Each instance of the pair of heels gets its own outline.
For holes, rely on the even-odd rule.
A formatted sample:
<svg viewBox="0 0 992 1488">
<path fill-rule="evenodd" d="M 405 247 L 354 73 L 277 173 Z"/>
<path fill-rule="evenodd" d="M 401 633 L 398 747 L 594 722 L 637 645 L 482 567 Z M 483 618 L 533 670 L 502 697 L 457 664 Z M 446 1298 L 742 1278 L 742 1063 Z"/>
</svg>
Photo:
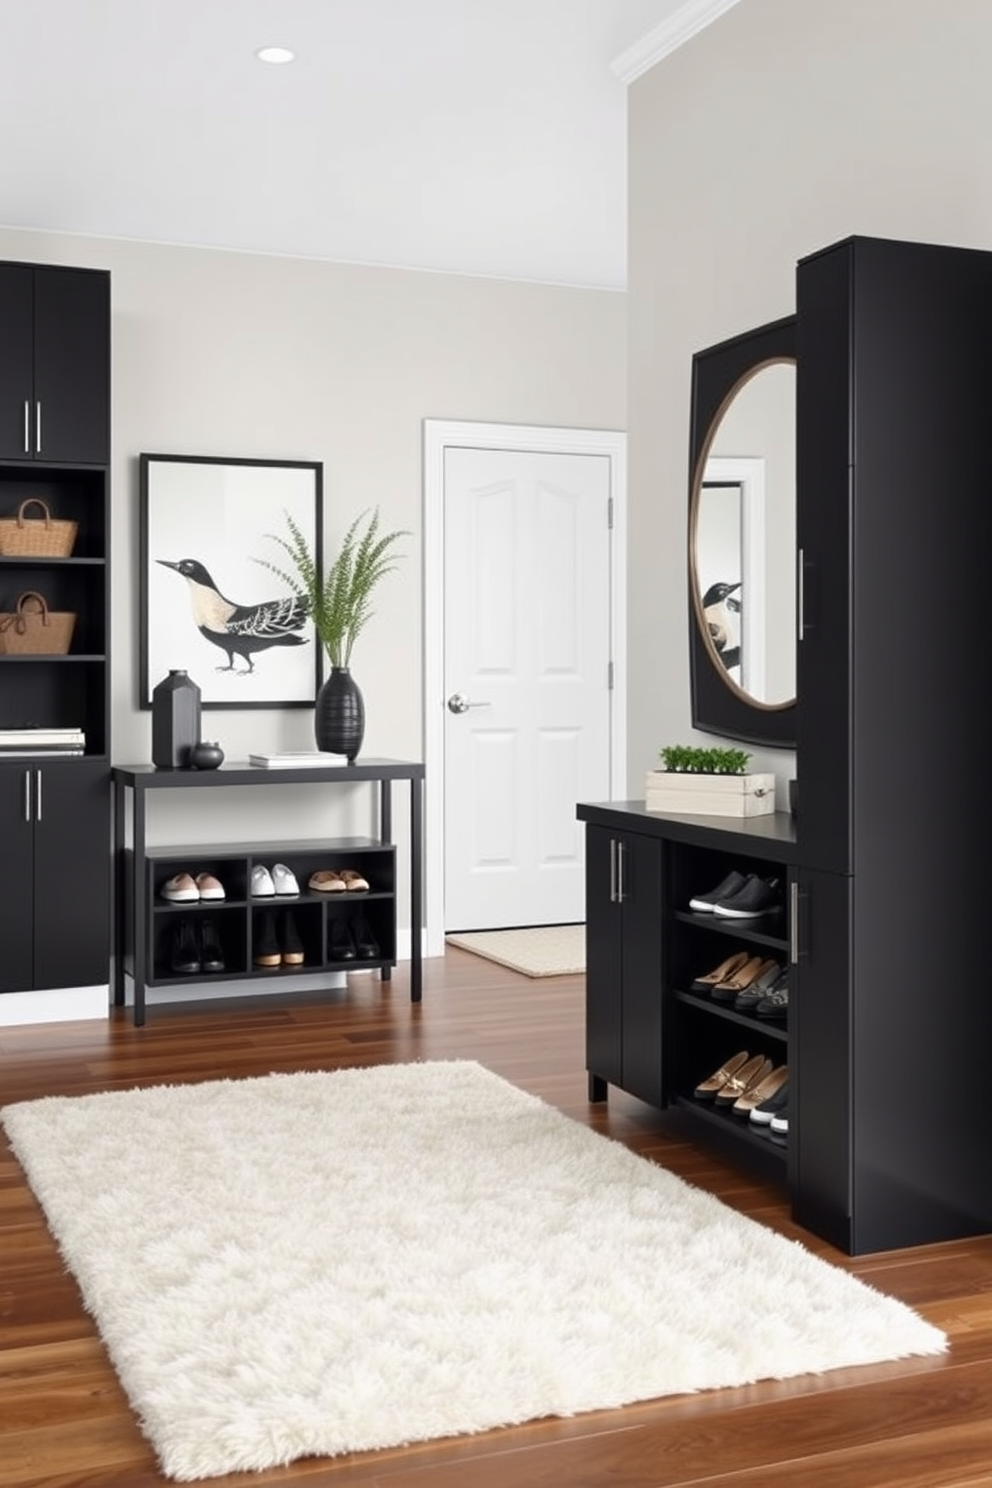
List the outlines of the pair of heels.
<svg viewBox="0 0 992 1488">
<path fill-rule="evenodd" d="M 773 1070 L 772 1059 L 759 1055 L 751 1056 L 748 1051 L 740 1051 L 728 1060 L 695 1088 L 694 1095 L 699 1100 L 713 1100 L 716 1106 L 734 1108 L 737 1114 L 749 1115 L 751 1107 L 743 1101 L 759 1088 Z M 761 1100 L 767 1098 L 762 1093 Z"/>
<path fill-rule="evenodd" d="M 360 915 L 349 919 L 336 917 L 331 920 L 329 930 L 329 947 L 330 959 L 336 961 L 349 961 L 359 959 L 378 959 L 380 955 L 380 948 L 364 916 Z"/>
<path fill-rule="evenodd" d="M 739 1008 L 748 1005 L 741 999 L 744 993 L 759 992 L 755 1003 L 765 996 L 781 972 L 783 967 L 774 959 L 753 955 L 744 950 L 728 957 L 711 971 L 693 980 L 689 987 L 692 992 L 709 995 L 716 1001 L 732 1003 Z"/>
</svg>

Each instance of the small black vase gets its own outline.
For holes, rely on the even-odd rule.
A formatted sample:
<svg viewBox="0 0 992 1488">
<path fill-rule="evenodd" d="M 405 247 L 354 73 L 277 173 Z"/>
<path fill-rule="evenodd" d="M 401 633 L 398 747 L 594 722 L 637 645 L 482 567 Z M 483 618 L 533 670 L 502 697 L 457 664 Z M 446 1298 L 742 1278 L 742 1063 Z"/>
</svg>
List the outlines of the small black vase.
<svg viewBox="0 0 992 1488">
<path fill-rule="evenodd" d="M 318 750 L 345 755 L 350 763 L 354 761 L 360 750 L 363 741 L 365 718 L 362 693 L 347 667 L 333 667 L 329 676 L 319 689 L 316 700 L 314 726 Z"/>
</svg>

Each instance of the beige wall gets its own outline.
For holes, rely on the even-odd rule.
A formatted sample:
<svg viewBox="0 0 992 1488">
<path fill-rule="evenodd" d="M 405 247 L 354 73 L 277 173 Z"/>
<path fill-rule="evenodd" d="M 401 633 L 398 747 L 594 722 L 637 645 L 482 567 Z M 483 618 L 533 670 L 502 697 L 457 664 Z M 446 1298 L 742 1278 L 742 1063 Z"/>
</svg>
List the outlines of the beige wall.
<svg viewBox="0 0 992 1488">
<path fill-rule="evenodd" d="M 632 789 L 663 743 L 690 742 L 685 543 L 690 362 L 693 351 L 794 311 L 794 265 L 799 257 L 853 234 L 924 240 L 992 250 L 992 91 L 987 80 L 992 47 L 992 4 L 987 0 L 959 0 L 937 7 L 929 0 L 744 0 L 632 85 L 629 96 L 629 553 L 629 773 Z M 793 772 L 791 752 L 756 751 L 754 767 L 775 769 L 782 780 Z"/>
<path fill-rule="evenodd" d="M 146 760 L 150 752 L 150 713 L 137 710 L 138 542 L 137 455 L 144 452 L 318 460 L 324 462 L 325 540 L 331 546 L 359 510 L 378 504 L 386 526 L 411 529 L 407 560 L 377 598 L 375 616 L 356 647 L 352 667 L 366 699 L 366 753 L 422 759 L 421 438 L 424 417 L 622 429 L 625 416 L 625 307 L 623 294 L 449 275 L 332 265 L 327 263 L 0 229 L 0 258 L 99 266 L 112 272 L 113 432 L 113 757 L 116 763 Z M 206 712 L 203 732 L 219 739 L 230 758 L 242 758 L 253 748 L 312 748 L 312 711 Z M 218 832 L 240 841 L 269 816 L 282 836 L 295 831 L 284 799 L 264 811 L 253 792 L 249 824 L 244 791 L 211 797 Z M 151 825 L 162 842 L 200 841 L 203 822 L 172 801 L 167 823 Z"/>
</svg>

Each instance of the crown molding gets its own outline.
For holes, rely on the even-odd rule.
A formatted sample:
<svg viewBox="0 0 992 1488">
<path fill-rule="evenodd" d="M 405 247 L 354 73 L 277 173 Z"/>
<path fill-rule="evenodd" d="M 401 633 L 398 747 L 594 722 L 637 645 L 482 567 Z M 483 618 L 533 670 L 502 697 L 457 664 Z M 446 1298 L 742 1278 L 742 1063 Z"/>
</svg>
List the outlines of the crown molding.
<svg viewBox="0 0 992 1488">
<path fill-rule="evenodd" d="M 618 56 L 611 64 L 612 71 L 624 84 L 628 85 L 715 20 L 740 0 L 687 0 L 671 16 Z"/>
</svg>

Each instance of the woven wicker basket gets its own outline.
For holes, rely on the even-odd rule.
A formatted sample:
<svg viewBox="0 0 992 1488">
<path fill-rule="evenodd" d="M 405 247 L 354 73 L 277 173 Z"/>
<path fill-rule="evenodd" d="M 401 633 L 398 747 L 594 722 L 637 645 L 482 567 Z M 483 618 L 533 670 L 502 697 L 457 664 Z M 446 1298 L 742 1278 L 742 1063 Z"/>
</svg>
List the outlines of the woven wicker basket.
<svg viewBox="0 0 992 1488">
<path fill-rule="evenodd" d="M 53 519 L 47 503 L 39 497 L 31 497 L 21 501 L 16 518 L 0 518 L 0 556 L 18 556 L 29 555 L 67 557 L 71 555 L 78 531 L 78 523 L 73 520 Z M 44 516 L 25 519 L 25 509 L 32 506 L 41 507 Z"/>
<path fill-rule="evenodd" d="M 51 612 L 44 597 L 35 591 L 28 591 L 19 595 L 14 612 L 0 612 L 0 654 L 63 655 L 69 651 L 77 616 L 74 612 Z"/>
</svg>

